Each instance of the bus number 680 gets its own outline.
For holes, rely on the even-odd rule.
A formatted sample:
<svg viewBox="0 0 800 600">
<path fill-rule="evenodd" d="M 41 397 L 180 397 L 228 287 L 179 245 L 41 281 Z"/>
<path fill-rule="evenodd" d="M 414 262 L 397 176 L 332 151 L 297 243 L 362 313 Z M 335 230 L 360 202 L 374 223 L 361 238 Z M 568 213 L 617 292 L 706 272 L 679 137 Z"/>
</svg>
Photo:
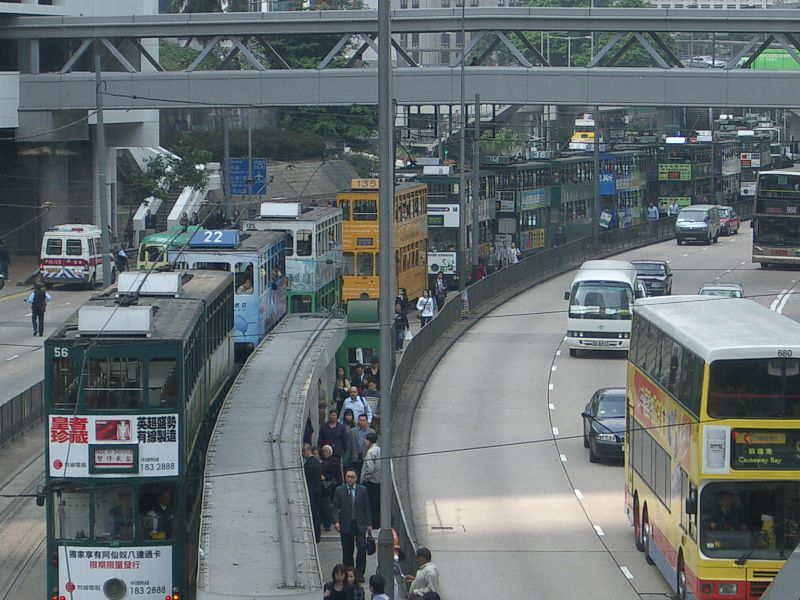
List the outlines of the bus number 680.
<svg viewBox="0 0 800 600">
<path fill-rule="evenodd" d="M 777 356 L 783 358 L 788 358 L 792 357 L 792 350 L 788 349 L 779 349 L 777 352 Z"/>
</svg>

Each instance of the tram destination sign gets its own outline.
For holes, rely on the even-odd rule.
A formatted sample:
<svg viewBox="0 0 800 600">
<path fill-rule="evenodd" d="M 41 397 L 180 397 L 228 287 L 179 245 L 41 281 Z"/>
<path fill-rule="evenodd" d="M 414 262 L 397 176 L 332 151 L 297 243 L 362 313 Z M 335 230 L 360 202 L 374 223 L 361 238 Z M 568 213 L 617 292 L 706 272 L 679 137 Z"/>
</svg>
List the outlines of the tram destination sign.
<svg viewBox="0 0 800 600">
<path fill-rule="evenodd" d="M 800 470 L 800 430 L 752 430 L 734 429 L 732 435 L 731 468 L 741 470 Z"/>
</svg>

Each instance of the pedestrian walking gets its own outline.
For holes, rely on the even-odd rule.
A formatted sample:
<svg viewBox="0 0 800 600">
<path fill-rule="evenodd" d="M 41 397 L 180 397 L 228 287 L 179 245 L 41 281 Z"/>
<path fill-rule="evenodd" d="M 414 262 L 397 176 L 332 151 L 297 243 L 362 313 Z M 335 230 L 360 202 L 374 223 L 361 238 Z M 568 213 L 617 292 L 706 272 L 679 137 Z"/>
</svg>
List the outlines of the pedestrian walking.
<svg viewBox="0 0 800 600">
<path fill-rule="evenodd" d="M 331 581 L 325 583 L 323 597 L 328 600 L 348 600 L 346 580 L 346 567 L 342 564 L 338 564 L 334 566 L 331 575 Z"/>
<path fill-rule="evenodd" d="M 345 582 L 348 588 L 348 596 L 354 600 L 365 600 L 365 591 L 361 583 L 362 580 L 356 570 L 355 566 L 348 566 L 346 569 L 346 577 Z"/>
<path fill-rule="evenodd" d="M 377 356 L 373 355 L 370 359 L 370 366 L 365 370 L 366 374 L 372 378 L 376 385 L 376 389 L 380 390 L 381 387 L 379 361 Z"/>
<path fill-rule="evenodd" d="M 323 446 L 327 445 L 331 447 L 334 455 L 340 457 L 343 455 L 345 446 L 346 426 L 338 420 L 339 413 L 334 409 L 329 411 L 327 420 L 320 429 L 318 439 L 318 443 Z"/>
<path fill-rule="evenodd" d="M 407 292 L 406 288 L 400 288 L 396 297 L 395 302 L 396 304 L 400 304 L 401 308 L 401 311 L 405 313 L 408 312 L 408 299 Z"/>
<path fill-rule="evenodd" d="M 357 422 L 359 416 L 363 414 L 366 416 L 368 422 L 371 422 L 372 418 L 372 412 L 368 402 L 360 395 L 357 387 L 354 384 L 350 389 L 349 396 L 344 402 L 342 406 L 343 414 L 339 421 L 344 421 L 344 413 L 349 409 L 353 412 L 354 420 Z"/>
<path fill-rule="evenodd" d="M 509 264 L 516 264 L 519 262 L 521 251 L 516 245 L 516 243 L 512 241 L 509 250 Z"/>
<path fill-rule="evenodd" d="M 363 578 L 366 567 L 366 545 L 365 534 L 372 531 L 370 510 L 367 489 L 357 483 L 357 472 L 353 469 L 348 469 L 345 474 L 345 483 L 337 488 L 334 494 L 333 506 L 334 514 L 334 527 L 340 535 L 342 550 L 342 562 L 346 567 L 355 564 L 359 574 L 359 579 Z M 356 556 L 354 564 L 353 555 L 355 550 Z"/>
<path fill-rule="evenodd" d="M 389 600 L 389 597 L 385 593 L 385 587 L 386 583 L 384 578 L 380 574 L 375 574 L 369 577 L 369 588 L 371 595 L 371 600 Z"/>
<path fill-rule="evenodd" d="M 446 300 L 447 291 L 447 287 L 445 282 L 443 273 L 439 272 L 436 277 L 434 284 L 433 294 L 437 306 L 437 310 L 441 310 L 443 307 Z"/>
<path fill-rule="evenodd" d="M 127 270 L 128 261 L 128 257 L 126 252 L 124 246 L 120 245 L 116 257 L 116 264 L 117 272 L 121 273 Z"/>
<path fill-rule="evenodd" d="M 678 215 L 680 208 L 675 200 L 673 199 L 670 204 L 668 208 L 667 214 L 671 217 L 675 217 Z"/>
<path fill-rule="evenodd" d="M 43 337 L 44 319 L 47 304 L 53 299 L 41 283 L 37 283 L 34 289 L 25 301 L 31 305 L 32 310 L 32 314 L 33 335 Z"/>
<path fill-rule="evenodd" d="M 366 452 L 366 436 L 370 433 L 375 433 L 373 429 L 369 426 L 366 420 L 366 416 L 362 414 L 359 417 L 356 426 L 349 429 L 345 437 L 345 450 L 342 461 L 345 468 L 354 468 L 360 474 L 363 459 Z"/>
<path fill-rule="evenodd" d="M 478 258 L 478 264 L 476 268 L 476 280 L 479 281 L 483 279 L 487 276 L 487 268 L 483 258 Z"/>
<path fill-rule="evenodd" d="M 363 392 L 362 396 L 367 400 L 372 412 L 372 421 L 370 424 L 373 429 L 375 429 L 376 433 L 379 432 L 380 416 L 380 404 L 381 392 L 377 388 L 376 382 L 371 379 L 368 383 L 367 389 Z"/>
<path fill-rule="evenodd" d="M 438 593 L 440 588 L 439 583 L 438 568 L 431 562 L 432 558 L 430 550 L 424 547 L 421 547 L 416 550 L 416 556 L 417 570 L 416 575 L 406 575 L 406 582 L 410 584 L 408 595 L 409 600 L 418 600 L 423 598 L 427 592 L 433 592 Z"/>
<path fill-rule="evenodd" d="M 146 211 L 145 220 L 144 218 L 145 224 L 145 228 L 149 230 L 154 230 L 156 227 L 156 217 L 152 213 L 149 207 Z"/>
<path fill-rule="evenodd" d="M 322 496 L 321 517 L 322 525 L 325 530 L 329 532 L 333 521 L 332 500 L 335 489 L 343 483 L 343 476 L 341 463 L 338 457 L 333 454 L 333 448 L 329 445 L 323 445 L 321 453 L 322 484 L 323 490 Z"/>
<path fill-rule="evenodd" d="M 4 241 L 0 240 L 0 273 L 5 279 L 9 279 L 10 254 L 7 249 Z"/>
<path fill-rule="evenodd" d="M 367 489 L 372 517 L 372 527 L 376 529 L 380 528 L 380 493 L 381 471 L 381 448 L 377 444 L 377 435 L 374 433 L 368 433 L 365 438 L 365 445 L 366 451 L 361 470 L 360 483 Z"/>
<path fill-rule="evenodd" d="M 193 211 L 189 221 L 189 225 L 192 226 L 198 226 L 200 223 L 199 214 L 195 211 L 194 213 Z"/>
<path fill-rule="evenodd" d="M 323 487 L 322 482 L 322 469 L 321 464 L 317 457 L 313 454 L 311 445 L 307 443 L 303 444 L 302 453 L 304 460 L 304 471 L 307 487 L 314 531 L 315 539 L 318 544 L 321 539 L 321 511 Z"/>
<path fill-rule="evenodd" d="M 424 289 L 421 296 L 417 301 L 416 307 L 419 314 L 420 326 L 425 327 L 430 322 L 434 315 L 435 301 L 430 296 L 430 292 L 428 289 Z"/>
<path fill-rule="evenodd" d="M 184 232 L 188 229 L 189 224 L 189 220 L 188 216 L 186 212 L 183 212 L 179 220 L 179 224 L 182 228 Z"/>
<path fill-rule="evenodd" d="M 134 243 L 134 225 L 132 217 L 129 217 L 126 223 L 125 230 L 125 236 L 126 246 L 129 248 L 133 247 Z"/>
<path fill-rule="evenodd" d="M 406 315 L 402 310 L 400 304 L 395 305 L 394 325 L 394 329 L 396 345 L 396 351 L 400 353 L 403 349 L 403 345 L 405 340 L 406 332 L 410 330 L 408 319 Z"/>
<path fill-rule="evenodd" d="M 349 396 L 350 382 L 345 373 L 345 370 L 342 366 L 337 368 L 336 380 L 334 386 L 334 393 L 337 412 L 341 412 L 341 407 L 344 400 Z"/>
</svg>

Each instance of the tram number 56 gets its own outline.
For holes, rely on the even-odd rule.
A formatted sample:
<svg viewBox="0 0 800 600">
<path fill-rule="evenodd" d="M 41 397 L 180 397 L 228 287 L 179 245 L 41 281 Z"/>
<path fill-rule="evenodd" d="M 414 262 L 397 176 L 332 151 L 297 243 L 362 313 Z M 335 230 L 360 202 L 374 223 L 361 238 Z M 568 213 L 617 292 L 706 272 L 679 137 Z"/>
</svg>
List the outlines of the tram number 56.
<svg viewBox="0 0 800 600">
<path fill-rule="evenodd" d="M 777 352 L 777 356 L 781 358 L 791 358 L 792 356 L 792 350 L 788 349 L 779 349 Z"/>
<path fill-rule="evenodd" d="M 69 348 L 67 347 L 54 347 L 54 357 L 57 358 L 68 358 L 69 354 Z"/>
</svg>

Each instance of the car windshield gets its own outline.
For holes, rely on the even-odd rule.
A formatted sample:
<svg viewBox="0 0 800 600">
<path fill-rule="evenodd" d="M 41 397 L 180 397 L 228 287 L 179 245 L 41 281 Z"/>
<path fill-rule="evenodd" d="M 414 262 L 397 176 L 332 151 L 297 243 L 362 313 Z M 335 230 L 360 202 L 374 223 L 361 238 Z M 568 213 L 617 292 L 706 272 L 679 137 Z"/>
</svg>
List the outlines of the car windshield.
<svg viewBox="0 0 800 600">
<path fill-rule="evenodd" d="M 604 394 L 600 399 L 598 405 L 596 418 L 600 420 L 623 417 L 625 416 L 625 397 L 624 393 L 615 393 L 611 394 Z"/>
<path fill-rule="evenodd" d="M 703 222 L 706 218 L 708 214 L 704 211 L 683 211 L 678 215 L 677 220 L 679 222 Z"/>
<path fill-rule="evenodd" d="M 740 289 L 728 288 L 704 288 L 700 290 L 700 295 L 714 296 L 718 297 L 731 298 L 743 298 L 744 296 Z"/>
<path fill-rule="evenodd" d="M 631 318 L 631 306 L 633 302 L 633 294 L 631 288 L 621 283 L 609 282 L 579 282 L 574 287 L 570 296 L 569 317 L 573 318 L 594 319 L 610 319 L 623 320 Z"/>
<path fill-rule="evenodd" d="M 699 512 L 701 519 L 700 549 L 707 557 L 747 560 L 768 560 L 787 559 L 797 545 L 800 532 L 800 481 L 759 481 L 755 482 L 728 482 L 710 483 L 703 488 L 700 498 Z"/>
<path fill-rule="evenodd" d="M 635 269 L 638 275 L 654 275 L 661 276 L 665 275 L 665 265 L 658 263 L 635 263 Z"/>
<path fill-rule="evenodd" d="M 731 210 L 727 208 L 719 208 L 718 210 L 721 218 L 727 218 L 731 216 Z"/>
</svg>

